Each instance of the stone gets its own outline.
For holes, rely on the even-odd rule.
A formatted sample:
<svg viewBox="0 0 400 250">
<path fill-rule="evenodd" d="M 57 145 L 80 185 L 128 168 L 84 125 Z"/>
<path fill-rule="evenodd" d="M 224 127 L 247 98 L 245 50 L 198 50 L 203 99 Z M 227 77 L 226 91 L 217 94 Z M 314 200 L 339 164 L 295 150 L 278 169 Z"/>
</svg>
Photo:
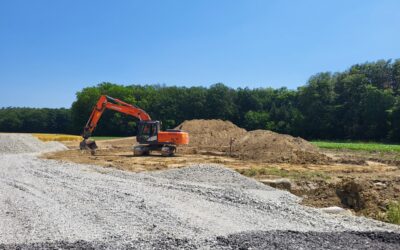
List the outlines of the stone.
<svg viewBox="0 0 400 250">
<path fill-rule="evenodd" d="M 274 188 L 282 189 L 290 191 L 292 188 L 292 183 L 290 179 L 285 178 L 282 178 L 278 179 L 263 179 L 259 181 L 262 183 L 268 185 Z"/>
</svg>

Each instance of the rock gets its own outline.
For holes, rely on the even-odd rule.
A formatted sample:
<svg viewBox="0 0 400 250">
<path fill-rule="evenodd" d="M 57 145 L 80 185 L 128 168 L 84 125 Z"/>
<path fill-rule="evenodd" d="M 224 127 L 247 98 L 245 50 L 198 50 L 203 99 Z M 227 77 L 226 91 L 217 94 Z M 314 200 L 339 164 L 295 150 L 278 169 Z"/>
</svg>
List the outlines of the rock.
<svg viewBox="0 0 400 250">
<path fill-rule="evenodd" d="M 351 214 L 351 212 L 343 208 L 335 206 L 330 207 L 322 208 L 320 210 L 326 213 L 333 214 L 352 215 Z"/>
<path fill-rule="evenodd" d="M 263 179 L 259 181 L 262 183 L 268 185 L 275 188 L 282 189 L 290 191 L 292 188 L 292 184 L 290 180 L 290 179 L 285 178 L 281 178 L 279 179 Z"/>
<path fill-rule="evenodd" d="M 378 182 L 374 183 L 375 186 L 379 188 L 385 188 L 388 186 L 384 183 L 380 182 Z"/>
<path fill-rule="evenodd" d="M 308 189 L 311 190 L 316 190 L 318 187 L 319 186 L 315 183 L 309 182 L 306 183 Z"/>
</svg>

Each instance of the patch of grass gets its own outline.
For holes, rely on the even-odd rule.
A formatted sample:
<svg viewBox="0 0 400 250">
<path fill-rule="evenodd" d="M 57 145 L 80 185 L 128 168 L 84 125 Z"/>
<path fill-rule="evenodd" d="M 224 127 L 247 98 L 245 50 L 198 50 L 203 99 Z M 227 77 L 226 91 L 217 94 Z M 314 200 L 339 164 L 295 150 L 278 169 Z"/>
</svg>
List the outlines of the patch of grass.
<svg viewBox="0 0 400 250">
<path fill-rule="evenodd" d="M 372 151 L 379 152 L 400 152 L 400 145 L 390 144 L 372 143 L 350 142 L 340 142 L 318 141 L 313 141 L 312 144 L 320 148 L 331 149 L 341 150 L 345 149 L 348 150 L 367 151 L 372 152 Z"/>
<path fill-rule="evenodd" d="M 400 226 L 400 201 L 396 201 L 398 202 L 391 202 L 388 207 L 387 214 L 386 212 L 387 219 L 390 223 L 397 224 L 399 224 Z"/>
<path fill-rule="evenodd" d="M 253 168 L 249 168 L 251 169 L 240 169 L 242 170 L 238 172 L 244 175 L 249 177 L 253 177 L 257 175 L 257 169 Z"/>
</svg>

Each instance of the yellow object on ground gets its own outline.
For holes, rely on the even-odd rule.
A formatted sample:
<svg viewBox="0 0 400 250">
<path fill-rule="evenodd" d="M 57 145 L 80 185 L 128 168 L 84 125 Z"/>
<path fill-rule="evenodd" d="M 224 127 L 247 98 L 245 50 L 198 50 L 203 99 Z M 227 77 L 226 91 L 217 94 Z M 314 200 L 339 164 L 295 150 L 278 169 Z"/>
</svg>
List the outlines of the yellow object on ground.
<svg viewBox="0 0 400 250">
<path fill-rule="evenodd" d="M 43 141 L 78 141 L 82 140 L 82 137 L 80 136 L 75 135 L 59 134 L 53 134 L 37 133 L 33 133 L 32 135 L 37 138 Z"/>
</svg>

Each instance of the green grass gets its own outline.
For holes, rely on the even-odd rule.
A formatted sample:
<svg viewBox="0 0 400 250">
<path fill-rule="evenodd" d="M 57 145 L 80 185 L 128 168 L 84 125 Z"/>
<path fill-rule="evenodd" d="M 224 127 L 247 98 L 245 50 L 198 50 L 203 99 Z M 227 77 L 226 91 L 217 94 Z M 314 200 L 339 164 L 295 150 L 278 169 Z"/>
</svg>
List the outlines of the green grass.
<svg viewBox="0 0 400 250">
<path fill-rule="evenodd" d="M 331 149 L 342 149 L 362 151 L 366 151 L 373 152 L 371 151 L 380 152 L 400 152 L 400 145 L 389 144 L 373 143 L 351 142 L 339 142 L 319 141 L 313 141 L 311 143 L 320 148 Z"/>
<path fill-rule="evenodd" d="M 117 139 L 122 138 L 124 137 L 112 136 L 93 136 L 91 137 L 90 138 L 90 139 L 95 140 L 102 140 Z"/>
<path fill-rule="evenodd" d="M 396 202 L 392 202 L 389 204 L 387 213 L 386 213 L 388 221 L 391 223 L 398 224 L 400 224 L 400 201 Z"/>
</svg>

